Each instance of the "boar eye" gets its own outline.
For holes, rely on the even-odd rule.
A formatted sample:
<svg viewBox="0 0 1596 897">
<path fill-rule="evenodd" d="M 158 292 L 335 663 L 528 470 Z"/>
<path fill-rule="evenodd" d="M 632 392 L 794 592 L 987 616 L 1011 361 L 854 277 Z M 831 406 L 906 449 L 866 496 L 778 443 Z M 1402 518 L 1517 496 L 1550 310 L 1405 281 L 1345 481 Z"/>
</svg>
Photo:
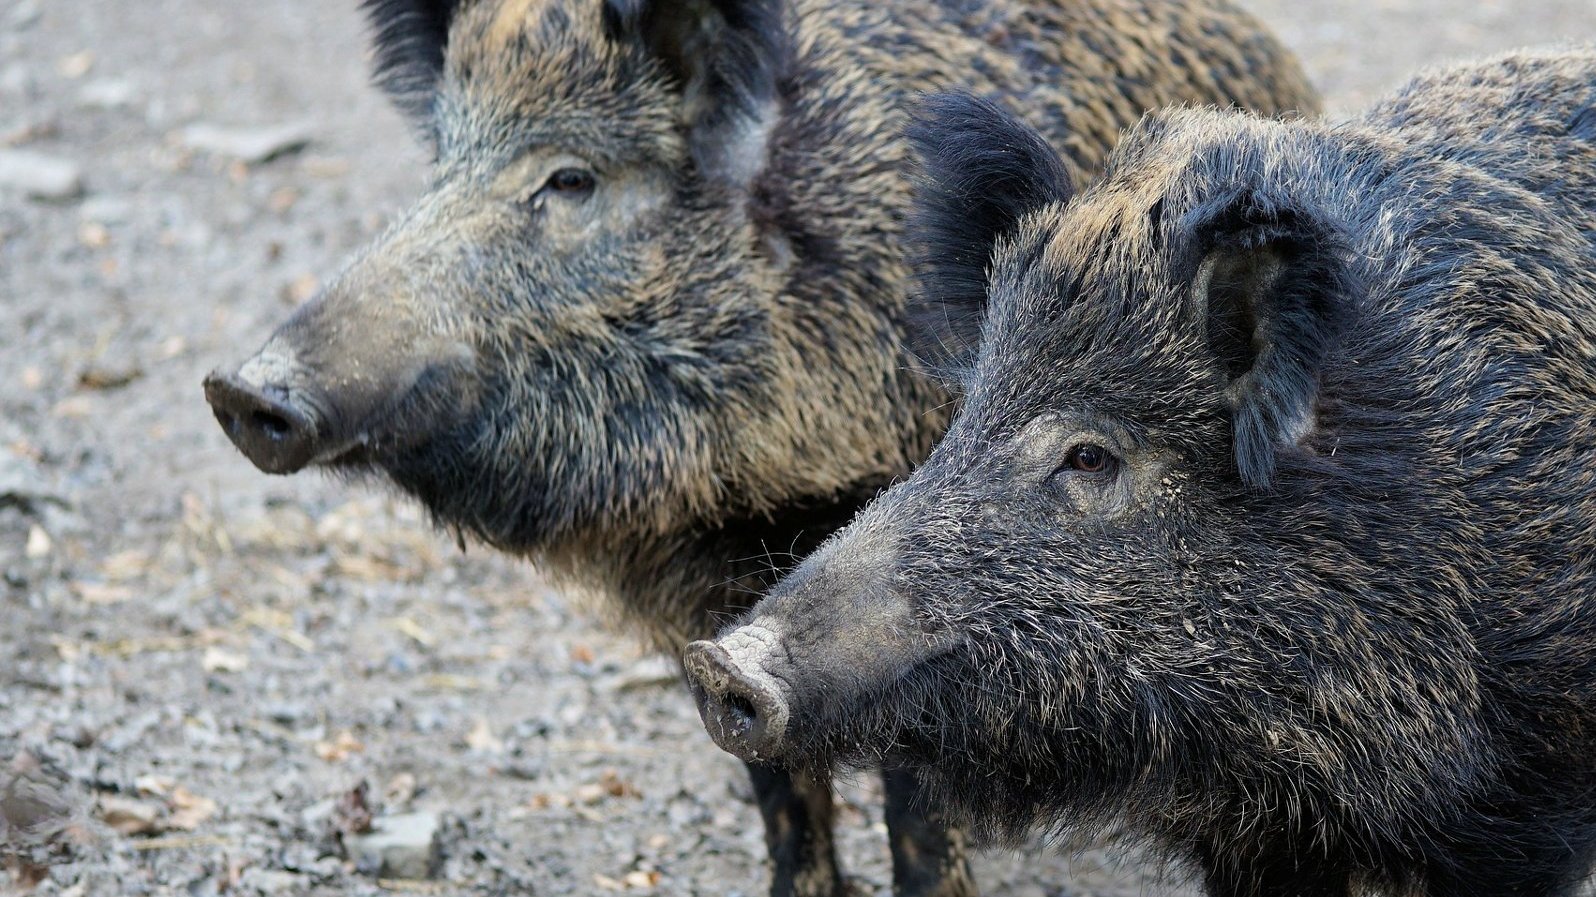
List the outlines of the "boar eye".
<svg viewBox="0 0 1596 897">
<path fill-rule="evenodd" d="M 545 183 L 545 189 L 556 194 L 571 198 L 583 198 L 592 191 L 595 185 L 595 179 L 592 172 L 581 168 L 562 168 L 554 172 Z"/>
<path fill-rule="evenodd" d="M 1091 474 L 1100 474 L 1110 471 L 1115 463 L 1114 457 L 1102 446 L 1091 444 L 1082 444 L 1073 447 L 1067 455 L 1065 467 L 1070 470 Z"/>
</svg>

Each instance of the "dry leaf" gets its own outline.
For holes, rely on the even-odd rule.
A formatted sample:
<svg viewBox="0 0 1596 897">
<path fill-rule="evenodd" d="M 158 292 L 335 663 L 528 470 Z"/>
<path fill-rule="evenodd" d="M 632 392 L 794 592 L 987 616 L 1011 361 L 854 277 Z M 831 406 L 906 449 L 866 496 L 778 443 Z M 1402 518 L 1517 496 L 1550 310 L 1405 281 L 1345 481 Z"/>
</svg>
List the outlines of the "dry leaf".
<svg viewBox="0 0 1596 897">
<path fill-rule="evenodd" d="M 369 803 L 369 784 L 363 780 L 353 788 L 339 796 L 335 804 L 333 815 L 333 822 L 337 831 L 346 834 L 363 834 L 372 831 L 374 813 Z"/>
<path fill-rule="evenodd" d="M 147 571 L 151 563 L 151 558 L 147 552 L 134 549 L 130 549 L 113 554 L 102 563 L 100 570 L 102 576 L 112 582 L 127 582 L 141 578 Z"/>
<path fill-rule="evenodd" d="M 176 786 L 168 799 L 173 811 L 166 824 L 168 829 L 187 831 L 192 831 L 216 813 L 217 805 L 214 800 L 194 794 L 182 786 Z"/>
<path fill-rule="evenodd" d="M 624 875 L 623 882 L 629 887 L 635 889 L 647 889 L 656 887 L 662 875 L 656 871 L 649 871 L 637 870 Z"/>
<path fill-rule="evenodd" d="M 100 814 L 105 823 L 114 830 L 126 835 L 158 833 L 161 829 L 159 821 L 163 807 L 148 801 L 144 801 L 113 795 L 102 796 L 100 803 Z"/>
<path fill-rule="evenodd" d="M 599 784 L 604 789 L 605 793 L 613 797 L 641 797 L 641 792 L 630 783 L 620 778 L 616 771 L 611 768 L 603 772 Z"/>
<path fill-rule="evenodd" d="M 97 365 L 91 365 L 79 373 L 78 382 L 80 388 L 91 390 L 108 390 L 123 387 L 132 383 L 143 376 L 143 370 L 137 366 L 117 367 L 105 367 Z"/>
</svg>

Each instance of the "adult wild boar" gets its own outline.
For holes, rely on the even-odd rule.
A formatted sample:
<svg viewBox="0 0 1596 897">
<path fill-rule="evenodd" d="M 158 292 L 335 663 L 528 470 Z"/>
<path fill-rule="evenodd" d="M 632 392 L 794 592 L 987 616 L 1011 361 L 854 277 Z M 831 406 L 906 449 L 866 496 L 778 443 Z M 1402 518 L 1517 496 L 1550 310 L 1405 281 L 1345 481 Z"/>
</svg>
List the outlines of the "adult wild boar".
<svg viewBox="0 0 1596 897">
<path fill-rule="evenodd" d="M 263 471 L 286 474 L 313 466 L 388 479 L 426 504 L 440 524 L 537 560 L 547 571 L 610 593 L 621 616 L 668 653 L 714 632 L 717 615 L 747 606 L 788 552 L 804 552 L 848 519 L 865 499 L 923 458 L 946 424 L 944 392 L 914 375 L 900 347 L 908 272 L 899 237 L 908 201 L 902 128 L 916 92 L 958 84 L 1011 102 L 1061 141 L 1072 180 L 1097 169 L 1118 132 L 1145 109 L 1174 101 L 1244 105 L 1268 112 L 1312 109 L 1315 101 L 1296 64 L 1255 22 L 1221 0 L 905 0 L 888 4 L 855 0 L 369 0 L 379 77 L 437 154 L 430 190 L 247 361 L 207 379 L 207 396 L 232 440 Z M 834 894 L 841 889 L 830 836 L 830 788 L 762 768 L 753 772 L 773 851 L 777 893 Z M 890 782 L 898 883 L 903 893 L 968 893 L 956 838 L 908 810 L 913 782 Z"/>
<path fill-rule="evenodd" d="M 1596 829 L 1596 49 L 1506 57 L 1423 76 L 1349 126 L 1274 121 L 1212 110 L 1154 114 L 1125 137 L 1101 182 L 1072 200 L 1069 174 L 1035 133 L 973 97 L 938 98 L 916 135 L 931 181 L 922 203 L 928 292 L 977 344 L 970 358 L 950 343 L 968 392 L 948 434 L 917 473 L 875 502 L 718 641 L 694 643 L 685 656 L 708 728 L 722 746 L 761 763 L 883 758 L 922 775 L 944 807 L 999 834 L 1062 824 L 1117 824 L 1199 867 L 1211 895 L 1565 895 L 1590 865 Z"/>
</svg>

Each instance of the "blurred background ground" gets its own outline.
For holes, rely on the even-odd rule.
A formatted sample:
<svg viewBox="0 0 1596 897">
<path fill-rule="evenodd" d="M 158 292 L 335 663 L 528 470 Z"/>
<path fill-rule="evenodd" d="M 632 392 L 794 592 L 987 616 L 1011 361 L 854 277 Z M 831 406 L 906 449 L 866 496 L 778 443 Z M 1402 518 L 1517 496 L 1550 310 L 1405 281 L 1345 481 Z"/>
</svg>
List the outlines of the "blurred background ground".
<svg viewBox="0 0 1596 897">
<path fill-rule="evenodd" d="M 364 40 L 353 1 L 0 0 L 0 170 L 0 843 L 9 843 L 0 890 L 63 895 L 134 894 L 763 894 L 763 841 L 739 766 L 712 747 L 670 672 L 541 583 L 532 570 L 476 549 L 464 555 L 406 503 L 320 479 L 260 476 L 223 439 L 200 396 L 200 377 L 255 344 L 420 187 L 423 161 L 395 114 L 365 82 Z M 1589 0 L 1249 0 L 1300 55 L 1338 113 L 1355 110 L 1422 64 L 1535 43 L 1596 38 L 1596 5 Z M 1043 848 L 983 855 L 980 876 L 992 896 L 1187 893 L 1135 855 Z M 868 782 L 846 785 L 840 814 L 846 863 L 867 895 L 889 893 L 878 801 Z M 340 852 L 328 833 L 361 829 L 369 815 L 408 829 L 384 869 L 374 844 Z M 438 863 L 433 881 L 409 880 L 430 858 Z"/>
</svg>

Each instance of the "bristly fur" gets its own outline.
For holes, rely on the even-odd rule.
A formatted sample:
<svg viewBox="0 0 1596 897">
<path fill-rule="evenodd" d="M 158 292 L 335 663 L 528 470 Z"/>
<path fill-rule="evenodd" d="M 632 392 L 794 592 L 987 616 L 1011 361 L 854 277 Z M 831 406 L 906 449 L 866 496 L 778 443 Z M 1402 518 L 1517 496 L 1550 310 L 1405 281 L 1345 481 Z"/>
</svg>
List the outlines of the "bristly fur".
<svg viewBox="0 0 1596 897">
<path fill-rule="evenodd" d="M 449 24 L 464 0 L 362 0 L 362 7 L 372 33 L 374 79 L 406 117 L 419 129 L 430 130 L 433 99 L 437 82 L 442 72 Z"/>
<path fill-rule="evenodd" d="M 764 706 L 781 707 L 779 734 L 760 733 L 759 755 L 794 762 L 898 763 L 924 777 L 956 818 L 997 835 L 1111 825 L 1197 867 L 1213 896 L 1561 897 L 1573 893 L 1596 859 L 1596 183 L 1596 47 L 1510 55 L 1423 75 L 1353 123 L 1285 122 L 1214 110 L 1162 111 L 1128 133 L 1095 186 L 1029 216 L 997 249 L 990 276 L 991 307 L 967 397 L 945 437 L 913 476 L 875 500 L 718 640 Z M 1083 446 L 1109 460 L 1080 465 Z"/>
<path fill-rule="evenodd" d="M 331 469 L 387 480 L 426 505 L 441 526 L 537 561 L 543 572 L 611 599 L 602 605 L 661 650 L 674 655 L 743 607 L 873 495 L 924 458 L 949 421 L 949 391 L 918 373 L 904 348 L 910 279 L 903 232 L 911 200 L 904 128 L 920 95 L 956 87 L 1001 99 L 1059 143 L 1071 181 L 1085 183 L 1138 114 L 1170 103 L 1240 105 L 1271 114 L 1315 111 L 1318 101 L 1296 61 L 1258 22 L 1225 0 L 467 0 L 453 4 L 368 0 L 380 80 L 405 112 L 422 123 L 436 153 L 428 192 L 272 338 L 273 395 L 288 395 L 318 421 L 316 459 Z M 776 887 L 807 897 L 843 891 L 832 851 L 826 781 L 804 786 L 766 769 L 757 780 L 776 859 Z M 955 843 L 915 843 L 894 827 L 894 842 L 947 882 L 947 895 L 971 893 Z"/>
<path fill-rule="evenodd" d="M 928 96 L 912 118 L 906 134 L 919 159 L 911 232 L 916 235 L 917 294 L 910 307 L 910 348 L 927 368 L 955 380 L 968 369 L 986 312 L 986 276 L 997 240 L 1014 229 L 1024 215 L 1049 204 L 1067 202 L 1073 190 L 1071 175 L 1058 154 L 1042 137 L 991 101 L 957 92 Z"/>
</svg>

